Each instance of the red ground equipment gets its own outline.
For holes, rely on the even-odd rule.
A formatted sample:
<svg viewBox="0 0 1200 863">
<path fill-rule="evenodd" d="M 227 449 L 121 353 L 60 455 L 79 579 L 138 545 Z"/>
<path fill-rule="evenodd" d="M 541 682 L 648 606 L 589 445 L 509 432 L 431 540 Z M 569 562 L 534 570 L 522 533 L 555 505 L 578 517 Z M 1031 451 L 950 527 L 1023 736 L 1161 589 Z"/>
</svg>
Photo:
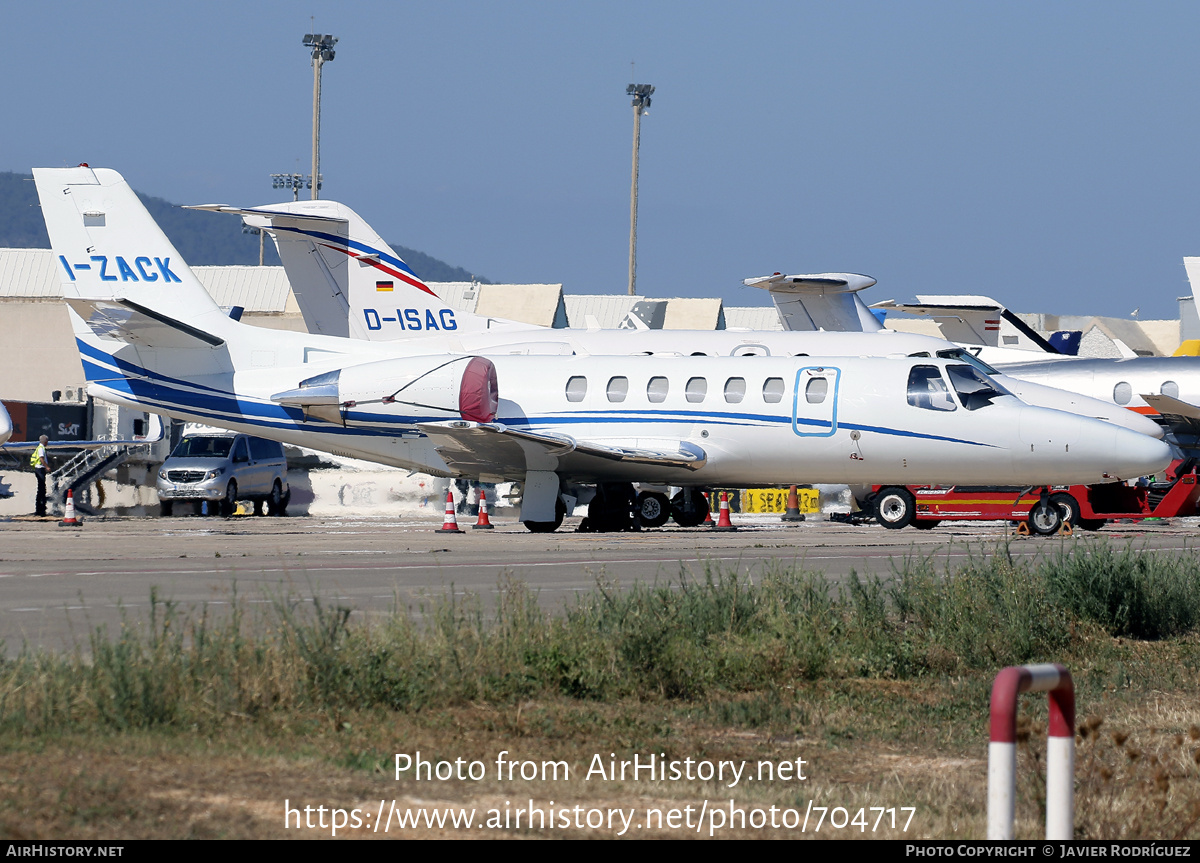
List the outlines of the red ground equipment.
<svg viewBox="0 0 1200 863">
<path fill-rule="evenodd" d="M 1064 521 L 1070 521 L 1073 527 L 1096 531 L 1109 520 L 1181 517 L 1196 515 L 1200 489 L 1195 458 L 1172 465 L 1168 470 L 1169 481 L 1141 486 L 1128 486 L 1122 483 L 1038 488 L 1034 489 L 962 486 L 931 488 L 912 486 L 875 487 L 871 500 L 877 521 L 885 527 L 896 529 L 911 525 L 919 529 L 931 529 L 943 521 L 1004 520 L 1027 523 L 1031 533 L 1046 535 L 1057 533 Z"/>
</svg>

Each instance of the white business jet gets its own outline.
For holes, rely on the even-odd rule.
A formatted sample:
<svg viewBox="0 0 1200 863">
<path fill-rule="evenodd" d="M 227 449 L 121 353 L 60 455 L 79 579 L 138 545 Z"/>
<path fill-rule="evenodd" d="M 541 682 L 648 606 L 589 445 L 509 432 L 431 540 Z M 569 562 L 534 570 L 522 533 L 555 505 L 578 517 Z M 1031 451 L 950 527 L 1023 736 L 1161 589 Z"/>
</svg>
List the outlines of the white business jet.
<svg viewBox="0 0 1200 863">
<path fill-rule="evenodd" d="M 931 336 L 883 330 L 870 310 L 853 298 L 855 292 L 876 282 L 868 276 L 833 273 L 789 278 L 788 291 L 805 290 L 816 321 L 796 305 L 790 306 L 810 324 L 791 331 L 773 331 L 549 328 L 482 316 L 450 308 L 411 269 L 362 217 L 344 204 L 319 199 L 245 208 L 214 204 L 196 206 L 191 209 L 240 214 L 247 225 L 270 232 L 309 332 L 345 336 L 376 342 L 406 342 L 405 351 L 547 354 L 722 356 L 863 356 L 924 355 L 970 363 L 1027 403 L 1106 420 L 1160 438 L 1163 430 L 1154 422 L 1118 409 L 1110 403 L 1035 383 L 1005 378 L 958 346 Z"/>
<path fill-rule="evenodd" d="M 267 330 L 236 322 L 220 310 L 117 171 L 84 167 L 33 171 L 90 393 L 97 398 L 344 455 L 441 475 L 523 482 L 522 518 L 532 530 L 555 530 L 569 504 L 635 481 L 682 487 L 676 514 L 693 523 L 704 516 L 698 488 L 798 481 L 841 483 L 1076 483 L 1140 476 L 1163 468 L 1171 458 L 1166 443 L 1109 423 L 1024 404 L 966 362 L 933 358 L 697 357 L 420 353 L 410 344 Z"/>
</svg>

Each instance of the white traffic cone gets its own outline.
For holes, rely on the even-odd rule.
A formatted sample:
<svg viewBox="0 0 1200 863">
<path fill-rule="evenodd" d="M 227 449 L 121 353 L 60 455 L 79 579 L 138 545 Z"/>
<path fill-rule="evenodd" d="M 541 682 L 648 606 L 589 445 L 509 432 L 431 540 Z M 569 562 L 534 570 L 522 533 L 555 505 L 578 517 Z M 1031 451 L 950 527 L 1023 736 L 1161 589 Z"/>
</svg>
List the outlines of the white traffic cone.
<svg viewBox="0 0 1200 863">
<path fill-rule="evenodd" d="M 78 527 L 82 526 L 82 521 L 77 518 L 73 498 L 73 490 L 68 489 L 63 520 L 59 522 L 59 526 Z"/>
<path fill-rule="evenodd" d="M 436 532 L 447 533 L 464 533 L 458 526 L 456 518 L 454 501 L 452 492 L 448 490 L 446 498 L 446 506 L 443 526 Z"/>
</svg>

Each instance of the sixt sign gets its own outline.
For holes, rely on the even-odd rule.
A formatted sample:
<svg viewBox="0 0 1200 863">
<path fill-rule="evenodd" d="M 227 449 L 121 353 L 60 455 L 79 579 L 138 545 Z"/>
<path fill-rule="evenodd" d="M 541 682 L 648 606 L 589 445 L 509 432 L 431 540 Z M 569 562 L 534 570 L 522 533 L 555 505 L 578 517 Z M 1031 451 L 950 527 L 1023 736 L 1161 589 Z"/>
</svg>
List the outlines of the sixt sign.
<svg viewBox="0 0 1200 863">
<path fill-rule="evenodd" d="M 102 281 L 114 281 L 155 282 L 161 280 L 165 282 L 181 282 L 180 278 L 169 268 L 170 259 L 144 256 L 133 257 L 131 265 L 126 258 L 121 256 L 91 255 L 86 261 L 71 263 L 61 254 L 59 259 L 71 281 L 76 281 L 76 271 L 96 271 Z"/>
<path fill-rule="evenodd" d="M 377 309 L 363 309 L 367 329 L 374 331 L 382 329 L 385 323 L 399 324 L 400 329 L 412 331 L 429 330 L 457 330 L 457 325 L 453 310 L 445 308 L 439 310 L 410 308 L 406 309 L 395 309 L 395 314 L 381 316 Z"/>
</svg>

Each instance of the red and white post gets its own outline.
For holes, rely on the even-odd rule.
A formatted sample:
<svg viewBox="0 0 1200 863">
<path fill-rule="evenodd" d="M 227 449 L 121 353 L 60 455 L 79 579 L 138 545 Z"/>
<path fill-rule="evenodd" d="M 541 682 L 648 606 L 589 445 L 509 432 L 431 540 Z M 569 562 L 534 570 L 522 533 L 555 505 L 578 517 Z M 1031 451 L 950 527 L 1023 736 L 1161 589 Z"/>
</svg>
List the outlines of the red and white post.
<svg viewBox="0 0 1200 863">
<path fill-rule="evenodd" d="M 1049 692 L 1049 720 L 1047 750 L 1046 801 L 1046 840 L 1069 840 L 1073 838 L 1074 802 L 1075 704 L 1073 682 L 1069 671 L 1059 663 L 1006 667 L 995 678 L 991 696 L 988 771 L 987 838 L 991 840 L 1012 839 L 1015 809 L 1017 706 L 1020 692 Z"/>
</svg>

